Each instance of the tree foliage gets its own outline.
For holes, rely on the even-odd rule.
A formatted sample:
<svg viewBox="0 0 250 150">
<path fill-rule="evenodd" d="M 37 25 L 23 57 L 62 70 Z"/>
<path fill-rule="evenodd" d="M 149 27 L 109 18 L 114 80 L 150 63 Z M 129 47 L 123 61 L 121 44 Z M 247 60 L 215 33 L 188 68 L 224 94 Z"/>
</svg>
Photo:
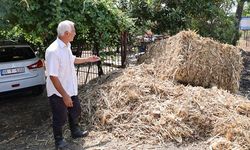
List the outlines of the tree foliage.
<svg viewBox="0 0 250 150">
<path fill-rule="evenodd" d="M 237 31 L 234 25 L 235 21 L 234 16 L 230 15 L 230 10 L 234 2 L 229 0 L 199 0 L 201 1 L 193 0 L 178 0 L 174 1 L 164 0 L 135 0 L 129 3 L 129 4 L 133 6 L 128 7 L 132 18 L 137 18 L 136 25 L 139 26 L 143 26 L 144 29 L 148 28 L 152 29 L 155 33 L 160 34 L 164 33 L 169 35 L 175 34 L 181 30 L 188 29 L 196 30 L 200 34 L 204 36 L 208 36 L 218 40 L 222 42 L 231 43 L 231 38 L 233 33 Z"/>
<path fill-rule="evenodd" d="M 1 0 L 0 11 L 0 37 L 11 38 L 11 33 L 16 32 L 15 37 L 23 39 L 37 45 L 47 46 L 51 41 L 55 39 L 56 33 L 56 29 L 58 22 L 66 19 L 75 21 L 78 35 L 75 42 L 84 43 L 96 44 L 99 49 L 112 45 L 117 45 L 121 32 L 128 31 L 132 34 L 144 33 L 143 30 L 150 29 L 157 34 L 175 34 L 181 30 L 190 29 L 195 30 L 203 36 L 208 36 L 220 41 L 228 43 L 232 43 L 232 37 L 238 38 L 234 34 L 239 31 L 236 26 L 237 20 L 229 11 L 235 2 L 230 0 L 177 0 L 173 1 L 165 0 L 66 0 L 59 0 L 53 1 L 45 0 L 41 1 L 31 0 Z M 237 0 L 246 2 L 246 0 Z"/>
<path fill-rule="evenodd" d="M 113 5 L 113 1 L 109 0 L 81 0 L 53 1 L 45 0 L 41 1 L 31 0 L 27 1 L 23 0 L 18 1 L 14 0 L 4 0 L 5 8 L 6 8 L 2 16 L 1 20 L 7 21 L 9 28 L 7 32 L 6 29 L 1 28 L 0 31 L 3 35 L 7 36 L 14 28 L 18 27 L 22 34 L 20 34 L 20 37 L 36 45 L 40 45 L 47 46 L 51 41 L 55 39 L 56 33 L 56 28 L 58 23 L 63 20 L 70 20 L 76 23 L 76 25 L 78 36 L 76 37 L 76 41 L 80 42 L 84 41 L 88 43 L 98 43 L 100 48 L 104 47 L 107 45 L 114 44 L 115 41 L 117 41 L 120 35 L 120 32 L 124 31 L 130 28 L 133 24 L 132 20 L 126 16 L 127 15 Z"/>
<path fill-rule="evenodd" d="M 22 0 L 23 1 L 10 0 L 6 0 L 4 4 L 5 7 L 7 8 L 3 19 L 8 21 L 9 30 L 11 31 L 14 29 L 18 27 L 22 32 L 22 34 L 20 34 L 20 38 L 24 38 L 27 41 L 36 45 L 43 45 L 44 41 L 45 42 L 49 40 L 51 35 L 54 35 L 54 30 L 50 30 L 55 27 L 56 23 L 60 18 L 59 11 L 60 13 L 60 6 L 59 8 L 60 2 L 58 1 L 54 1 L 52 2 L 48 0 L 38 1 L 32 0 L 28 1 Z"/>
</svg>

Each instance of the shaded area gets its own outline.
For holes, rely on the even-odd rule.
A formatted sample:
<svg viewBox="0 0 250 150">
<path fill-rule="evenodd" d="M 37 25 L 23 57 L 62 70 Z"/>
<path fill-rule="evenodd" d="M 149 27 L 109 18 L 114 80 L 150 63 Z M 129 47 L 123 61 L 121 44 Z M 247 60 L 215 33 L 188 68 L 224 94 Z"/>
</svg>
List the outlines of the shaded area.
<svg viewBox="0 0 250 150">
<path fill-rule="evenodd" d="M 47 98 L 45 93 L 39 96 L 32 96 L 29 92 L 21 94 L 16 95 L 1 97 L 0 100 L 0 119 L 1 117 L 0 124 L 0 149 L 29 149 L 32 144 L 32 140 L 38 140 L 39 136 L 42 136 L 42 132 L 47 132 L 47 128 L 40 131 L 38 130 L 41 126 L 45 125 L 49 127 L 47 123 L 50 116 L 50 110 Z M 38 148 L 33 148 L 36 149 Z"/>
<path fill-rule="evenodd" d="M 239 91 L 240 93 L 241 94 L 245 96 L 249 99 L 250 99 L 250 51 L 247 51 L 241 50 L 243 59 L 243 64 L 244 68 L 241 74 L 240 85 Z"/>
</svg>

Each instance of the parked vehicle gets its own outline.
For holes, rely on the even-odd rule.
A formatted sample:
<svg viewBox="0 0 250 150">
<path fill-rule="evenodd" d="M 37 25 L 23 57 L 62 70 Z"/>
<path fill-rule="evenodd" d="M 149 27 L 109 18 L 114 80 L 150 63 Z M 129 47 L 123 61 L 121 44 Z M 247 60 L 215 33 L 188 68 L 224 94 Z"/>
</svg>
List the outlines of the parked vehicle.
<svg viewBox="0 0 250 150">
<path fill-rule="evenodd" d="M 45 71 L 44 64 L 42 60 L 38 58 L 32 49 L 29 45 L 23 44 L 10 43 L 6 44 L 6 42 L 1 42 L 0 40 L 0 96 L 4 94 L 21 92 L 30 91 L 35 95 L 39 95 L 40 94 L 44 91 L 45 83 Z"/>
</svg>

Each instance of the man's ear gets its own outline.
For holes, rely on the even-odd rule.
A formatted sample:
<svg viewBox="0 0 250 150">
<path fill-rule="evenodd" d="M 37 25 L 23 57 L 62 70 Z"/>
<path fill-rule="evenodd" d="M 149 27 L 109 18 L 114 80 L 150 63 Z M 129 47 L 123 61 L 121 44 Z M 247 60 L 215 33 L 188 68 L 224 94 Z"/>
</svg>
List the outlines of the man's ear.
<svg viewBox="0 0 250 150">
<path fill-rule="evenodd" d="M 70 33 L 67 31 L 66 30 L 64 34 L 67 35 Z"/>
</svg>

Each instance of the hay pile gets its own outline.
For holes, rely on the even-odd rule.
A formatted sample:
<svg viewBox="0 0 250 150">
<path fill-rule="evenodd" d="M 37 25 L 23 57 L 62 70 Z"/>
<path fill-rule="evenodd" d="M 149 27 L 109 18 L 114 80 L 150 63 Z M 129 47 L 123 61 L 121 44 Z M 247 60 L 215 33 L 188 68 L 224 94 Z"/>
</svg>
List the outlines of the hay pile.
<svg viewBox="0 0 250 150">
<path fill-rule="evenodd" d="M 183 31 L 168 39 L 166 39 L 158 42 L 151 46 L 150 50 L 143 56 L 139 59 L 139 63 L 145 62 L 146 63 L 154 63 L 160 77 L 166 79 L 172 78 L 181 83 L 197 86 L 209 87 L 216 86 L 234 93 L 238 91 L 240 74 L 243 67 L 242 64 L 242 59 L 240 54 L 240 50 L 236 47 L 229 45 L 225 44 L 221 44 L 209 38 L 204 38 L 200 36 L 194 32 L 190 31 Z"/>
<path fill-rule="evenodd" d="M 250 145 L 250 102 L 245 98 L 241 96 L 233 95 L 226 91 L 215 87 L 206 89 L 202 87 L 197 87 L 187 86 L 177 83 L 162 77 L 168 68 L 168 63 L 177 64 L 172 60 L 164 59 L 170 55 L 159 56 L 156 61 L 152 57 L 152 63 L 148 64 L 143 64 L 114 72 L 92 81 L 79 92 L 80 97 L 83 110 L 82 117 L 87 123 L 94 126 L 96 130 L 100 131 L 104 130 L 109 132 L 116 137 L 120 139 L 137 143 L 141 141 L 148 144 L 164 144 L 170 141 L 174 141 L 178 143 L 192 143 L 198 141 L 205 141 L 210 149 L 216 150 L 223 149 L 249 149 Z M 158 65 L 160 61 L 166 65 Z M 223 76 L 222 73 L 217 75 Z"/>
<path fill-rule="evenodd" d="M 143 65 L 126 69 L 122 72 L 117 73 L 102 77 L 97 83 L 90 83 L 93 85 L 88 87 L 80 94 L 83 106 L 83 117 L 96 127 L 99 130 L 107 130 L 117 137 L 126 140 L 130 140 L 137 142 L 143 140 L 147 143 L 155 144 L 164 143 L 173 140 L 180 143 L 185 142 L 192 142 L 198 140 L 210 139 L 207 144 L 213 144 L 213 147 L 218 146 L 217 142 L 223 138 L 225 146 L 229 147 L 247 149 L 250 147 L 250 102 L 244 98 L 239 96 L 235 96 L 223 90 L 215 88 L 209 89 L 205 89 L 201 87 L 197 87 L 178 85 L 170 81 L 165 81 L 155 78 L 156 73 L 153 66 Z"/>
</svg>

